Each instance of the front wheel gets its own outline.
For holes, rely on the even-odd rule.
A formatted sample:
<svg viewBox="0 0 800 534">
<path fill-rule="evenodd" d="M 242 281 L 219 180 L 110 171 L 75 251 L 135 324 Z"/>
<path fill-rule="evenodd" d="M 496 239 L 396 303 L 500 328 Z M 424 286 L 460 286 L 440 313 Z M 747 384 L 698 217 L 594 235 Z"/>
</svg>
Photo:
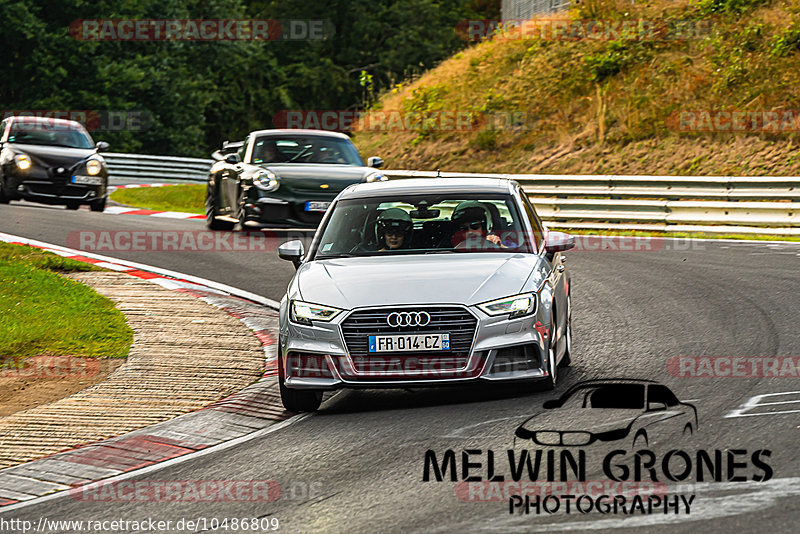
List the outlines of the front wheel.
<svg viewBox="0 0 800 534">
<path fill-rule="evenodd" d="M 90 202 L 90 210 L 94 212 L 103 212 L 106 206 L 107 198 L 103 198 Z"/>
<path fill-rule="evenodd" d="M 557 325 L 555 317 L 555 308 L 554 311 L 551 332 L 546 355 L 546 365 L 549 376 L 544 385 L 546 390 L 550 391 L 555 389 L 557 380 L 557 372 L 558 366 L 556 365 L 555 342 L 555 337 L 557 330 Z"/>
<path fill-rule="evenodd" d="M 309 412 L 316 411 L 321 404 L 323 394 L 322 390 L 292 389 L 286 387 L 283 378 L 279 378 L 279 384 L 282 403 L 286 410 L 293 412 Z"/>
<path fill-rule="evenodd" d="M 80 204 L 79 203 L 69 202 L 66 205 L 66 209 L 69 210 L 78 210 L 80 206 Z"/>
<path fill-rule="evenodd" d="M 0 178 L 0 204 L 8 204 L 10 200 L 10 199 L 5 192 L 4 183 L 4 182 L 2 178 Z"/>
<path fill-rule="evenodd" d="M 213 184 L 209 183 L 208 185 L 206 199 L 206 225 L 209 230 L 229 231 L 234 228 L 234 223 L 227 221 L 221 221 L 216 219 L 217 189 Z"/>
<path fill-rule="evenodd" d="M 572 343 L 571 326 L 571 297 L 567 294 L 567 309 L 566 324 L 564 333 L 565 343 L 565 351 L 558 365 L 560 367 L 564 368 L 569 366 L 571 362 Z"/>
</svg>

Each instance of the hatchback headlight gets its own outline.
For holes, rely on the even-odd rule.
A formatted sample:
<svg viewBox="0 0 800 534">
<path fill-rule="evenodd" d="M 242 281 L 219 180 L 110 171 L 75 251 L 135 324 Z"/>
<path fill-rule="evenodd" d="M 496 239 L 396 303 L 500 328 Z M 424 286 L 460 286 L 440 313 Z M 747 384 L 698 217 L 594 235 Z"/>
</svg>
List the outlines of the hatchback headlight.
<svg viewBox="0 0 800 534">
<path fill-rule="evenodd" d="M 387 181 L 387 177 L 381 173 L 379 172 L 374 172 L 370 174 L 365 178 L 365 182 L 371 183 L 372 182 L 380 182 Z"/>
<path fill-rule="evenodd" d="M 18 154 L 14 156 L 14 160 L 16 165 L 19 170 L 24 171 L 28 170 L 32 166 L 32 162 L 29 156 L 25 154 Z"/>
<path fill-rule="evenodd" d="M 90 159 L 86 164 L 87 173 L 92 176 L 95 176 L 101 173 L 102 167 L 102 163 L 98 160 L 94 159 Z"/>
<path fill-rule="evenodd" d="M 312 325 L 312 320 L 315 321 L 329 322 L 344 310 L 336 308 L 322 305 L 314 304 L 296 300 L 292 300 L 289 307 L 290 315 L 290 320 L 296 323 L 308 325 Z"/>
<path fill-rule="evenodd" d="M 494 316 L 509 314 L 510 319 L 531 315 L 536 313 L 538 300 L 536 293 L 526 293 L 495 300 L 477 305 L 480 309 L 489 315 Z"/>
<path fill-rule="evenodd" d="M 253 184 L 260 190 L 268 192 L 278 190 L 280 183 L 276 174 L 270 171 L 265 171 L 257 174 L 253 179 Z"/>
</svg>

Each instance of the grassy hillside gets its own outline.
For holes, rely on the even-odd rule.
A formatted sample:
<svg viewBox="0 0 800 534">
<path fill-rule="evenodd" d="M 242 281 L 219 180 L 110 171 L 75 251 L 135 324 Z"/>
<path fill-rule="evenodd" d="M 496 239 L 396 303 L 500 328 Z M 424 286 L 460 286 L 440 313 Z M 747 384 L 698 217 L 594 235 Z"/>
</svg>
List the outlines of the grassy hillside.
<svg viewBox="0 0 800 534">
<path fill-rule="evenodd" d="M 800 109 L 800 1 L 722 0 L 631 2 L 627 0 L 585 0 L 563 17 L 576 20 L 648 19 L 664 27 L 695 23 L 706 35 L 685 39 L 586 39 L 580 40 L 496 38 L 471 46 L 413 82 L 398 86 L 380 99 L 376 109 L 406 112 L 458 111 L 470 113 L 475 122 L 469 131 L 447 131 L 417 127 L 400 131 L 377 131 L 362 127 L 354 139 L 364 155 L 382 156 L 390 168 L 531 173 L 754 175 L 799 175 Z M 762 131 L 751 131 L 749 121 L 740 132 L 680 131 L 680 113 L 702 110 L 749 112 L 780 112 L 779 122 Z M 513 117 L 516 123 L 494 127 L 480 123 L 487 113 Z"/>
</svg>

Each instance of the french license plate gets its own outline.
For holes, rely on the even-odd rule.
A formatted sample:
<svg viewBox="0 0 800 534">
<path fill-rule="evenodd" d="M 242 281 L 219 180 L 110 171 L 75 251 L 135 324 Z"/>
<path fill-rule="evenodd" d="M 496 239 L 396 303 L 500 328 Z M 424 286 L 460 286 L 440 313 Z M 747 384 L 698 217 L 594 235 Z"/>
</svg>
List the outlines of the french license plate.
<svg viewBox="0 0 800 534">
<path fill-rule="evenodd" d="M 314 212 L 325 212 L 328 208 L 330 206 L 331 202 L 310 201 L 305 203 L 305 211 Z"/>
<path fill-rule="evenodd" d="M 98 185 L 102 184 L 102 176 L 75 175 L 74 175 L 71 179 L 72 184 Z"/>
<path fill-rule="evenodd" d="M 369 336 L 368 352 L 408 352 L 450 350 L 450 342 L 449 333 L 441 334 L 419 334 L 397 335 L 383 335 Z"/>
</svg>

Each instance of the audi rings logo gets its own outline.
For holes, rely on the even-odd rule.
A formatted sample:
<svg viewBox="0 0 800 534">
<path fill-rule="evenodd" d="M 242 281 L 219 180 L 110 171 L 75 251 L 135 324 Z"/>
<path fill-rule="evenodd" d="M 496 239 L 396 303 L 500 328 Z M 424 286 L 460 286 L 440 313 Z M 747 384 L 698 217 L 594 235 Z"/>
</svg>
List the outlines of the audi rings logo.
<svg viewBox="0 0 800 534">
<path fill-rule="evenodd" d="M 427 312 L 421 311 L 423 312 L 394 312 L 388 315 L 387 320 L 387 324 L 392 327 L 409 326 L 425 326 L 429 324 L 431 317 Z"/>
</svg>

